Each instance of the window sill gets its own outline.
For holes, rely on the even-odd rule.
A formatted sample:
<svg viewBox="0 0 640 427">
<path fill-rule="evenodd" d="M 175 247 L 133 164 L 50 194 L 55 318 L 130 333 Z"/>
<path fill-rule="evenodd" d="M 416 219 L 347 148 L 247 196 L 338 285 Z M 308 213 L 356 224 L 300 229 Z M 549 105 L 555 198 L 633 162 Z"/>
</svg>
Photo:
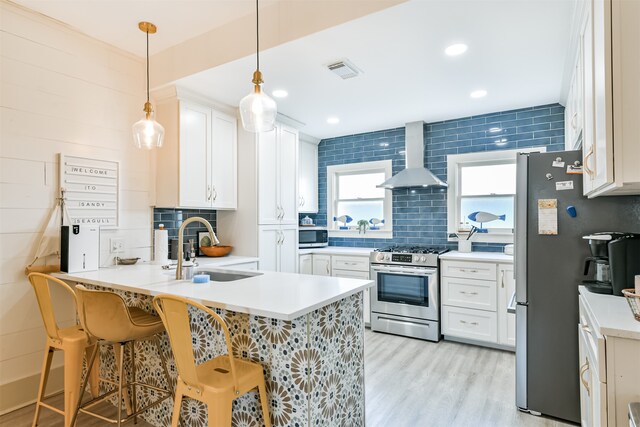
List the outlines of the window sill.
<svg viewBox="0 0 640 427">
<path fill-rule="evenodd" d="M 363 235 L 356 230 L 328 230 L 329 237 L 351 238 L 378 239 L 389 239 L 393 237 L 393 230 L 368 230 Z"/>
<path fill-rule="evenodd" d="M 513 233 L 477 233 L 472 236 L 471 241 L 477 243 L 502 243 L 509 244 L 514 243 L 514 237 Z M 448 238 L 448 242 L 458 242 L 459 239 L 455 238 Z"/>
</svg>

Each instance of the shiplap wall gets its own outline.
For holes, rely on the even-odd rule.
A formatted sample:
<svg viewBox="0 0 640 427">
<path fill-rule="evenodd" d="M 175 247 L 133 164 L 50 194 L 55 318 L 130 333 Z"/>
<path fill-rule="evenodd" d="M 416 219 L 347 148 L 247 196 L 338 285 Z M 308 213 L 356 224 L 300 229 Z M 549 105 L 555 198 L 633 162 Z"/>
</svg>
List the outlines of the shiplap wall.
<svg viewBox="0 0 640 427">
<path fill-rule="evenodd" d="M 122 237 L 125 243 L 125 255 L 138 256 L 148 260 L 151 256 L 153 183 L 152 156 L 149 152 L 135 149 L 132 144 L 131 125 L 142 116 L 145 83 L 143 60 L 79 33 L 57 22 L 8 2 L 0 0 L 1 29 L 0 148 L 0 392 L 4 397 L 21 382 L 40 373 L 44 344 L 44 331 L 33 292 L 22 271 L 33 258 L 37 243 L 57 194 L 58 183 L 57 152 L 120 162 L 120 228 L 113 230 L 104 230 L 101 234 L 101 265 L 111 264 L 113 256 L 109 251 L 109 238 Z M 66 324 L 74 318 L 70 303 L 63 303 L 63 295 L 54 294 L 54 298 L 62 312 L 60 319 Z M 35 398 L 36 390 L 32 389 L 11 405 L 17 405 L 26 398 Z M 9 409 L 5 401 L 0 407 L 0 411 Z M 60 366 L 61 359 L 56 359 L 56 366 Z"/>
</svg>

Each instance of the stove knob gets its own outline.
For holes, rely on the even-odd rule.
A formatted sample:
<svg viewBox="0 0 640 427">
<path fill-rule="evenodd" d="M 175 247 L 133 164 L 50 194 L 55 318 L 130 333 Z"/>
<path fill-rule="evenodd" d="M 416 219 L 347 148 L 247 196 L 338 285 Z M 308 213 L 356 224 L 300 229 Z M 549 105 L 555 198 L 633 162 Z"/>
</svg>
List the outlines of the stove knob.
<svg viewBox="0 0 640 427">
<path fill-rule="evenodd" d="M 379 262 L 384 260 L 385 256 L 383 253 L 378 253 L 376 256 L 376 261 L 378 261 Z"/>
<path fill-rule="evenodd" d="M 391 260 L 391 256 L 387 254 L 385 257 L 385 261 L 389 261 Z"/>
<path fill-rule="evenodd" d="M 426 260 L 426 256 L 421 256 L 420 259 L 421 262 L 426 262 L 427 258 Z"/>
<path fill-rule="evenodd" d="M 411 262 L 415 263 L 419 262 L 419 258 L 421 258 L 417 255 L 414 255 L 413 257 L 413 261 Z"/>
</svg>

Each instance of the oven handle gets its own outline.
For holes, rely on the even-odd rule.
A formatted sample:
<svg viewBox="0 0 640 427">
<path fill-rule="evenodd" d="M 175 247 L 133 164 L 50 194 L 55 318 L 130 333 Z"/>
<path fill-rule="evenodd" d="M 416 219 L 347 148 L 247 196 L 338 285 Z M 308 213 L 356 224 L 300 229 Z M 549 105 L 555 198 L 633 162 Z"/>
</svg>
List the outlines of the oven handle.
<svg viewBox="0 0 640 427">
<path fill-rule="evenodd" d="M 371 270 L 375 272 L 394 273 L 417 276 L 429 276 L 437 274 L 437 269 L 433 268 L 427 268 L 421 267 L 411 268 L 393 267 L 375 266 L 371 266 Z"/>
</svg>

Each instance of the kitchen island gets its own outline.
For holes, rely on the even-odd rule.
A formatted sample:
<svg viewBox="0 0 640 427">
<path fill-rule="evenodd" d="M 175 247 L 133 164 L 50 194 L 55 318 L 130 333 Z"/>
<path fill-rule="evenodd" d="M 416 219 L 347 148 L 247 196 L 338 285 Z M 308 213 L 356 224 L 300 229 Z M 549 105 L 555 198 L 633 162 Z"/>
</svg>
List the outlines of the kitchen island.
<svg viewBox="0 0 640 427">
<path fill-rule="evenodd" d="M 195 284 L 185 280 L 175 280 L 175 271 L 165 271 L 156 265 L 123 266 L 82 273 L 57 273 L 58 277 L 75 284 L 80 283 L 92 288 L 110 290 L 123 296 L 129 305 L 152 311 L 152 296 L 165 293 L 190 298 L 215 309 L 229 325 L 235 356 L 260 363 L 265 369 L 271 419 L 273 426 L 364 426 L 364 352 L 363 291 L 373 285 L 372 281 L 282 273 L 233 270 L 233 267 L 207 267 L 206 261 L 201 261 L 200 269 L 244 273 L 251 277 L 230 282 L 211 282 L 207 284 Z M 225 351 L 220 329 L 213 326 L 207 316 L 194 311 L 191 324 L 196 362 L 201 363 Z M 139 379 L 162 387 L 164 380 L 159 357 L 151 343 L 143 342 L 136 346 L 136 371 Z M 263 426 L 257 393 L 248 393 L 235 401 L 233 411 L 233 426 Z M 191 427 L 207 426 L 207 408 L 202 403 L 187 399 L 183 402 L 182 423 Z M 171 402 L 167 402 L 148 411 L 143 417 L 153 425 L 166 426 L 170 424 Z M 108 345 L 101 349 L 101 375 L 108 375 L 114 371 L 113 353 Z M 171 376 L 175 380 L 177 374 L 167 337 L 161 339 Z"/>
</svg>

